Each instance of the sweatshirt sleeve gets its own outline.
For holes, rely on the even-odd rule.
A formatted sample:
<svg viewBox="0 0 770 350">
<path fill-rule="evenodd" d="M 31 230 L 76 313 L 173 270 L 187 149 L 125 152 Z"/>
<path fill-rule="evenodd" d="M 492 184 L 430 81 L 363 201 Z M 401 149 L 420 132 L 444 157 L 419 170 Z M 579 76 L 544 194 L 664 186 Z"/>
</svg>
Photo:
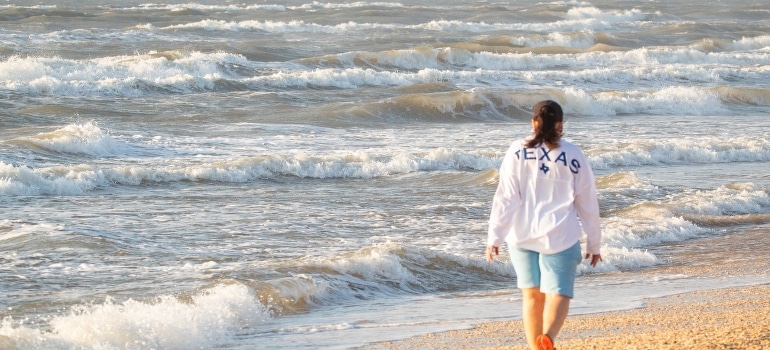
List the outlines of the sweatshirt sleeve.
<svg viewBox="0 0 770 350">
<path fill-rule="evenodd" d="M 592 169 L 585 156 L 583 155 L 583 161 L 578 178 L 575 185 L 576 186 L 575 205 L 577 213 L 587 237 L 586 248 L 586 253 L 591 254 L 600 254 L 601 235 L 600 218 L 600 213 L 595 178 Z"/>
<path fill-rule="evenodd" d="M 518 143 L 515 142 L 507 151 L 499 170 L 499 182 L 493 199 L 491 212 L 489 222 L 487 245 L 499 246 L 504 242 L 506 237 L 510 231 L 513 224 L 513 213 L 521 206 L 521 199 L 519 187 L 518 177 L 514 176 L 514 172 L 518 165 L 515 153 L 516 149 L 515 147 Z"/>
</svg>

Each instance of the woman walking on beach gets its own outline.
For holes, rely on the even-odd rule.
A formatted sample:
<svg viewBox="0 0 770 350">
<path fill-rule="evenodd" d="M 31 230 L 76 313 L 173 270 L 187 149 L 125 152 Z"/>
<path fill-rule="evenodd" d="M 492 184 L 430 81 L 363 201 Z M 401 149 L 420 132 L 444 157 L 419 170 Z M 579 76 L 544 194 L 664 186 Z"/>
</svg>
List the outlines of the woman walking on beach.
<svg viewBox="0 0 770 350">
<path fill-rule="evenodd" d="M 536 104 L 533 109 L 533 135 L 525 139 L 514 141 L 507 151 L 499 171 L 499 183 L 494 197 L 490 216 L 486 254 L 487 260 L 491 262 L 503 242 L 507 242 L 517 279 L 517 287 L 521 289 L 523 297 L 522 307 L 526 338 L 532 350 L 553 350 L 553 340 L 559 332 L 567 316 L 573 292 L 577 266 L 581 260 L 581 247 L 579 241 L 582 236 L 581 225 L 587 236 L 585 257 L 592 267 L 601 262 L 599 208 L 593 172 L 583 152 L 576 146 L 561 139 L 563 131 L 563 114 L 561 105 L 547 99 Z"/>
</svg>

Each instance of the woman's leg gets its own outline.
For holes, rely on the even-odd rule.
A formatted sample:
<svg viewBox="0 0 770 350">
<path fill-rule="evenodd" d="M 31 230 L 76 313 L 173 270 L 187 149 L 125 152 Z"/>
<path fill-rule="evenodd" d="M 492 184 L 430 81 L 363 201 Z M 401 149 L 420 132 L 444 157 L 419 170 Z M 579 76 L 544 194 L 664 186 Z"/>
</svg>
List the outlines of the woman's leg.
<svg viewBox="0 0 770 350">
<path fill-rule="evenodd" d="M 545 294 L 545 301 L 543 317 L 543 325 L 542 334 L 547 334 L 551 339 L 555 339 L 564 324 L 569 312 L 570 301 L 574 293 L 574 285 L 576 274 L 576 268 L 582 258 L 579 242 L 576 242 L 573 246 L 564 251 L 554 254 L 540 254 L 540 260 L 541 280 L 540 291 Z"/>
<path fill-rule="evenodd" d="M 546 302 L 546 295 L 540 292 L 539 286 L 532 288 L 526 288 L 522 289 L 522 294 L 523 298 L 522 303 L 522 315 L 525 328 L 525 333 L 528 344 L 532 350 L 538 350 L 538 347 L 535 342 L 537 336 L 543 334 L 544 328 L 544 306 Z"/>
<path fill-rule="evenodd" d="M 570 297 L 558 294 L 545 294 L 545 302 L 543 316 L 543 322 L 541 330 L 542 334 L 547 334 L 553 339 L 555 339 L 563 325 L 567 317 L 571 298 Z"/>
</svg>

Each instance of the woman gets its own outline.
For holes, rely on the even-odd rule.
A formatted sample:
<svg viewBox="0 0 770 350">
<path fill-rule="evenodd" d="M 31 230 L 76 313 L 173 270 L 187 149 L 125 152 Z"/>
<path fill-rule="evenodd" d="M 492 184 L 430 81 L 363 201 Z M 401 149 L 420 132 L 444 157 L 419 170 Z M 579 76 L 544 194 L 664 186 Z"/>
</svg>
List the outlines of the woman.
<svg viewBox="0 0 770 350">
<path fill-rule="evenodd" d="M 563 127 L 563 114 L 560 104 L 546 99 L 533 107 L 533 136 L 513 142 L 506 154 L 499 171 L 499 182 L 493 201 L 489 225 L 486 258 L 491 262 L 503 242 L 507 242 L 517 279 L 517 287 L 523 291 L 523 315 L 526 337 L 531 349 L 553 350 L 553 340 L 559 332 L 567 316 L 573 292 L 576 269 L 581 260 L 581 225 L 587 236 L 585 257 L 593 267 L 601 261 L 599 209 L 593 172 L 585 156 L 578 147 L 561 139 Z"/>
</svg>

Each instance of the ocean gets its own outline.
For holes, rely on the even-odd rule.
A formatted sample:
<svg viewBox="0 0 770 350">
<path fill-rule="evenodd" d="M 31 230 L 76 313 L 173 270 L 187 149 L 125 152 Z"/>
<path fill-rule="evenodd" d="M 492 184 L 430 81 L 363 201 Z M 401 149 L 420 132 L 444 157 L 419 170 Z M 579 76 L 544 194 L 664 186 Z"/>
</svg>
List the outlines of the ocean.
<svg viewBox="0 0 770 350">
<path fill-rule="evenodd" d="M 601 207 L 603 263 L 594 268 L 580 265 L 572 314 L 643 306 L 644 298 L 703 289 L 770 283 L 770 4 L 761 1 L 609 0 L 585 1 L 253 1 L 11 1 L 0 5 L 0 349 L 349 349 L 425 333 L 469 327 L 479 322 L 520 319 L 520 297 L 505 248 L 492 264 L 484 259 L 488 216 L 502 158 L 511 141 L 529 135 L 532 106 L 541 99 L 557 100 L 565 110 L 565 138 L 583 148 L 596 175 Z"/>
</svg>

